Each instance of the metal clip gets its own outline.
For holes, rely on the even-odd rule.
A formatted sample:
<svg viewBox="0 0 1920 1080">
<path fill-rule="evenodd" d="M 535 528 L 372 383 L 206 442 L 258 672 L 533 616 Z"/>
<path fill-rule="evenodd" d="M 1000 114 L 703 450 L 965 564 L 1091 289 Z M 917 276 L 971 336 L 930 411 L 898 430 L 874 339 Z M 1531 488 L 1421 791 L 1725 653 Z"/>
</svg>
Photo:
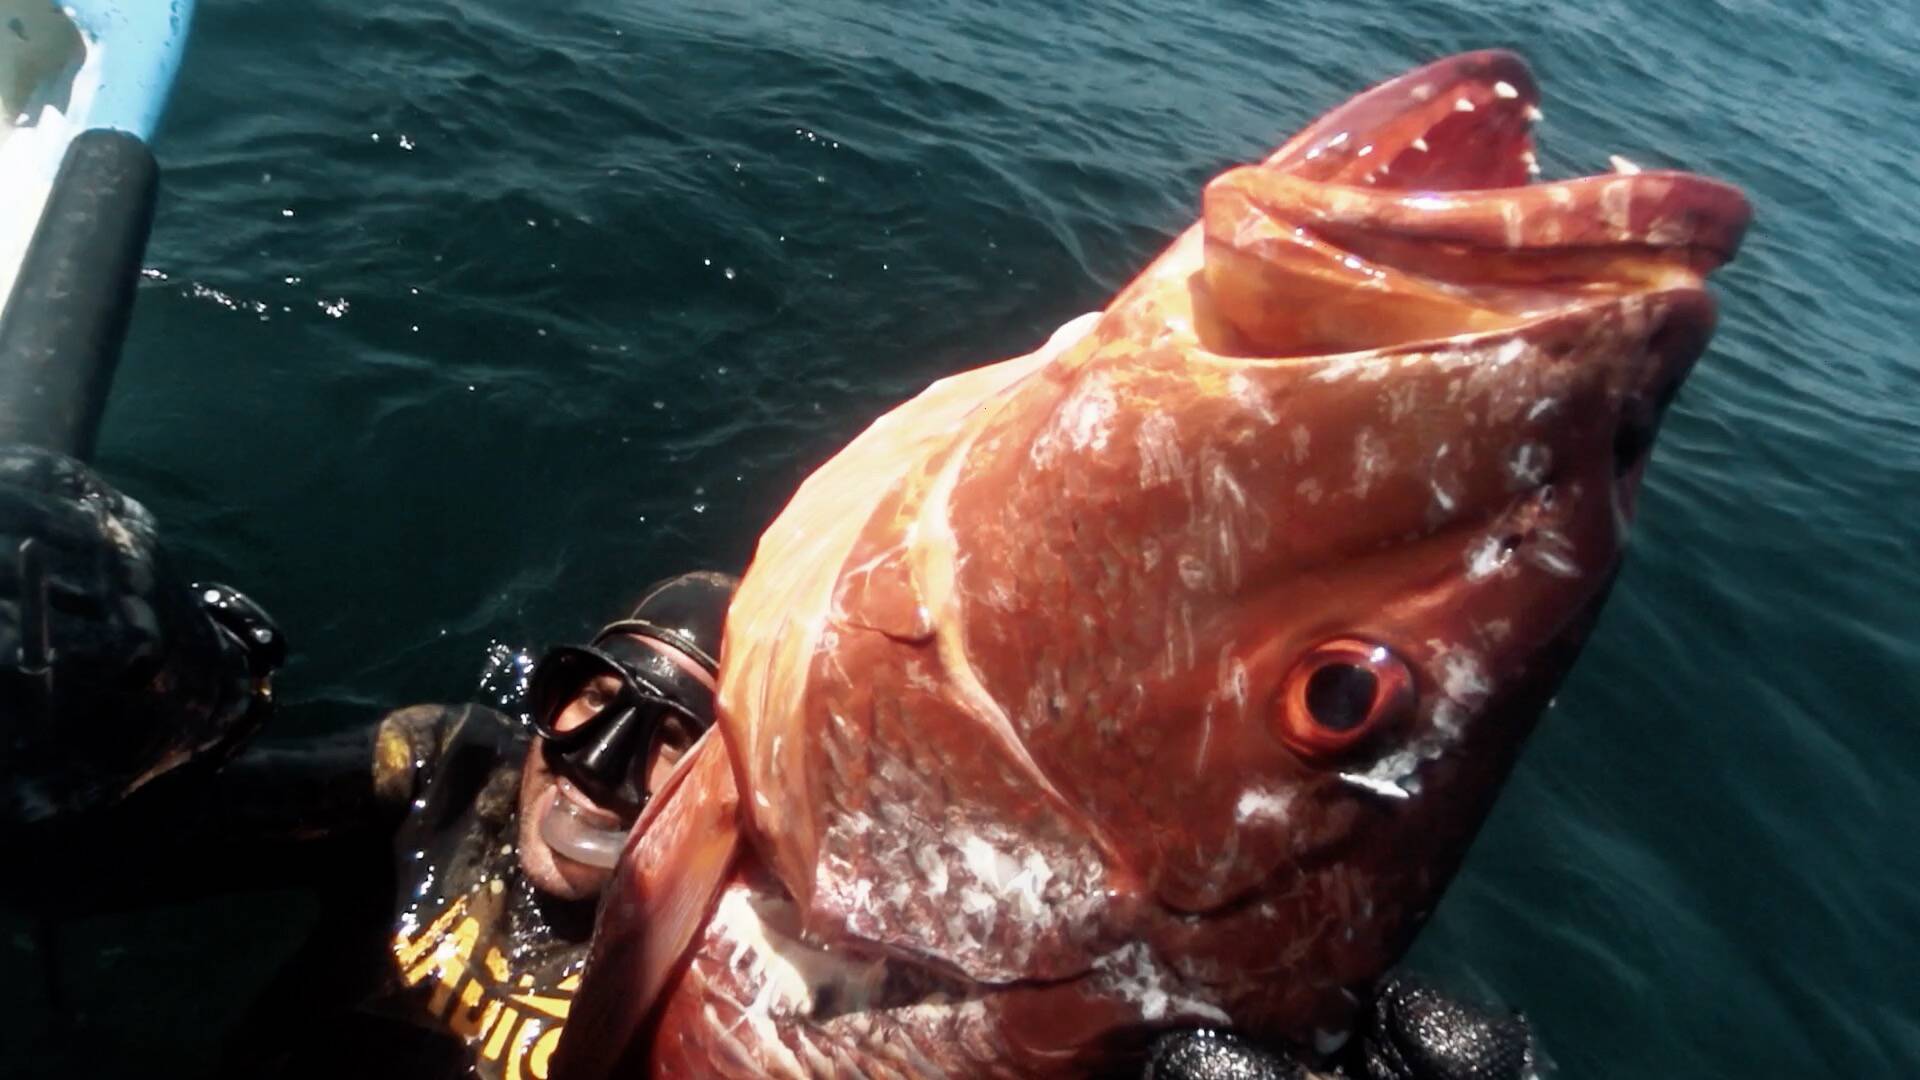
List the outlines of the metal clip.
<svg viewBox="0 0 1920 1080">
<path fill-rule="evenodd" d="M 15 659 L 18 671 L 39 686 L 42 707 L 50 707 L 53 691 L 53 652 L 50 636 L 45 564 L 41 546 L 34 538 L 20 542 L 17 553 L 20 589 L 20 641 Z"/>
</svg>

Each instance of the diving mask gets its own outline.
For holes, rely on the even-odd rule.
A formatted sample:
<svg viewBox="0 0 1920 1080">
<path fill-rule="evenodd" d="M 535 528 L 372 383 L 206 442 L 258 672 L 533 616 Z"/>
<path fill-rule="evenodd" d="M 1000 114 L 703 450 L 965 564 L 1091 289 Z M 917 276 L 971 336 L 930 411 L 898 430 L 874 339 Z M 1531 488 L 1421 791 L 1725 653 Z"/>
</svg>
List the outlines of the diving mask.
<svg viewBox="0 0 1920 1080">
<path fill-rule="evenodd" d="M 714 704 L 713 677 L 707 666 L 658 635 L 644 622 L 629 621 L 606 626 L 589 646 L 562 646 L 549 651 L 535 668 L 529 689 L 530 717 L 551 769 L 596 804 L 631 822 L 650 797 L 647 773 L 658 751 L 687 749 L 712 723 Z"/>
</svg>

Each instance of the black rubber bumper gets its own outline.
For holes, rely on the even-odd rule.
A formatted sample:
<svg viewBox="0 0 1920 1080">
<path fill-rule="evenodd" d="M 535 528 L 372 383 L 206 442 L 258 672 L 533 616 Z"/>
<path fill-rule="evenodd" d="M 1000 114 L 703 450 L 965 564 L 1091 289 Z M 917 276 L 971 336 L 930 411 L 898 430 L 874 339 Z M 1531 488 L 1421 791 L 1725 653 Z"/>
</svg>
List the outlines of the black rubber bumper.
<svg viewBox="0 0 1920 1080">
<path fill-rule="evenodd" d="M 144 141 L 118 131 L 94 130 L 79 134 L 70 145 L 0 320 L 0 443 L 24 443 L 62 452 L 84 460 L 91 457 L 103 409 L 129 320 L 157 193 L 157 165 Z"/>
</svg>

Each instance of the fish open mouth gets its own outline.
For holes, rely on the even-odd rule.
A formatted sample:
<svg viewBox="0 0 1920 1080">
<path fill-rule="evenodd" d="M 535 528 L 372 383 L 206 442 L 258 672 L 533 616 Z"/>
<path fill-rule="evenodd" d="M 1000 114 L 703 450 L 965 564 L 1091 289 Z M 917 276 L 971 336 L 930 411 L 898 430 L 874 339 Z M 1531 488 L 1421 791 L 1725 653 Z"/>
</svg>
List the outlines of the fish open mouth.
<svg viewBox="0 0 1920 1080">
<path fill-rule="evenodd" d="M 1638 171 L 1617 157 L 1615 173 L 1540 183 L 1531 129 L 1541 116 L 1536 85 L 1520 57 L 1490 50 L 1449 58 L 1384 83 L 1321 118 L 1259 165 L 1230 171 L 1210 185 L 1206 197 L 1206 281 L 1215 307 L 1240 337 L 1228 350 L 1267 356 L 1313 355 L 1384 347 L 1506 328 L 1626 295 L 1668 290 L 1700 294 L 1694 315 L 1703 341 L 1713 313 L 1703 289 L 1703 276 L 1732 257 L 1751 215 L 1745 198 L 1730 185 L 1679 171 Z"/>
</svg>

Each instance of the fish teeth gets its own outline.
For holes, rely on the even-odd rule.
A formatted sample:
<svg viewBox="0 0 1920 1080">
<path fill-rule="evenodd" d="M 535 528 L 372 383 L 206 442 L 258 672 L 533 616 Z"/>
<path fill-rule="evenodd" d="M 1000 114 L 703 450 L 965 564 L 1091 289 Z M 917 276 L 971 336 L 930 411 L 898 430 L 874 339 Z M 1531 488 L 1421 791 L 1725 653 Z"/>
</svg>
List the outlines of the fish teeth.
<svg viewBox="0 0 1920 1080">
<path fill-rule="evenodd" d="M 1609 163 L 1614 172 L 1626 175 L 1639 174 L 1642 170 L 1640 166 L 1620 154 L 1609 155 Z"/>
<path fill-rule="evenodd" d="M 1503 80 L 1495 82 L 1493 89 L 1496 97 L 1505 100 L 1512 100 L 1519 97 L 1518 90 L 1510 83 Z"/>
<path fill-rule="evenodd" d="M 1524 115 L 1528 123 L 1540 123 L 1544 118 L 1544 112 L 1536 105 L 1527 105 Z"/>
</svg>

